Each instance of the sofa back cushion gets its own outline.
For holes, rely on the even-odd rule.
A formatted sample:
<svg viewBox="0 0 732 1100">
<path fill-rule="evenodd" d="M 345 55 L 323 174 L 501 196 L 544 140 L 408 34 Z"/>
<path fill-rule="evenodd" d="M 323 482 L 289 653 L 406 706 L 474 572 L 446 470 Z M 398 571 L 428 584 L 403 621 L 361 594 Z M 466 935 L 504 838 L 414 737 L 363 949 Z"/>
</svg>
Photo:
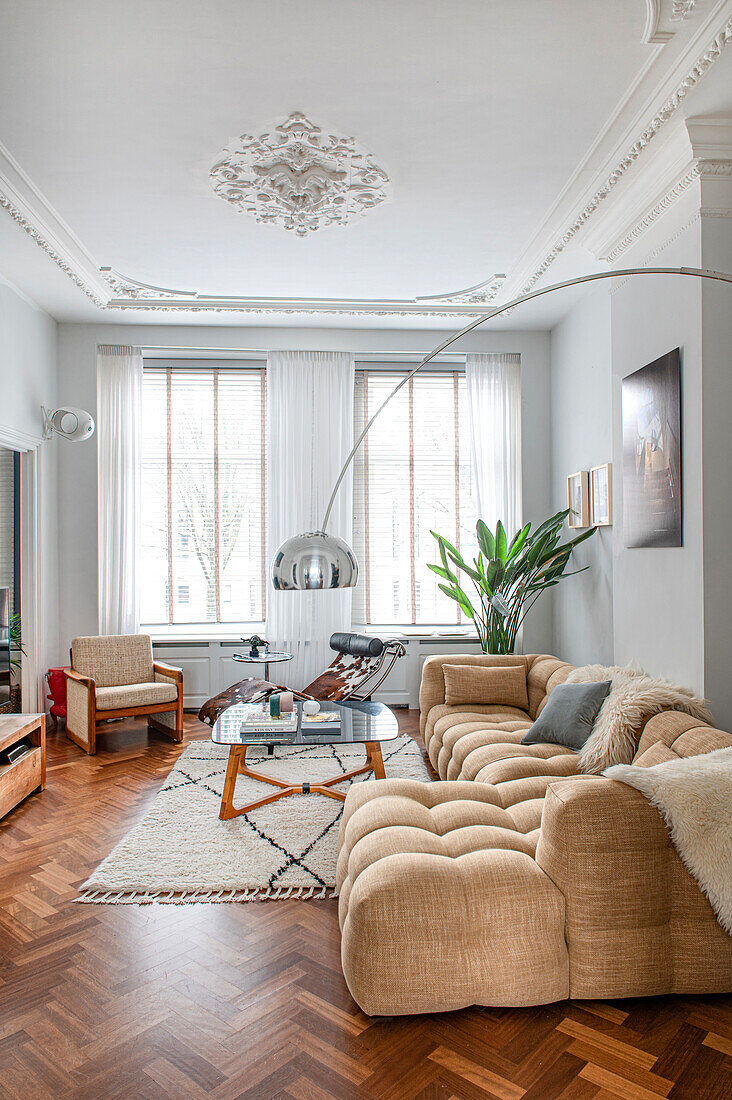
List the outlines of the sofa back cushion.
<svg viewBox="0 0 732 1100">
<path fill-rule="evenodd" d="M 457 665 L 447 664 L 443 665 L 445 681 L 445 704 L 456 705 L 473 703 L 510 706 L 524 710 L 528 710 L 527 677 L 525 663 L 521 662 L 514 665 L 483 667 L 472 665 Z"/>
<path fill-rule="evenodd" d="M 154 682 L 152 644 L 150 635 L 122 635 L 116 636 L 82 637 L 74 639 L 72 643 L 72 666 L 79 673 L 94 679 L 98 687 L 111 687 Z"/>
<path fill-rule="evenodd" d="M 732 737 L 729 733 L 714 728 L 683 712 L 668 710 L 653 716 L 645 725 L 632 762 L 637 766 L 648 767 L 670 760 L 704 753 L 732 746 Z"/>
</svg>

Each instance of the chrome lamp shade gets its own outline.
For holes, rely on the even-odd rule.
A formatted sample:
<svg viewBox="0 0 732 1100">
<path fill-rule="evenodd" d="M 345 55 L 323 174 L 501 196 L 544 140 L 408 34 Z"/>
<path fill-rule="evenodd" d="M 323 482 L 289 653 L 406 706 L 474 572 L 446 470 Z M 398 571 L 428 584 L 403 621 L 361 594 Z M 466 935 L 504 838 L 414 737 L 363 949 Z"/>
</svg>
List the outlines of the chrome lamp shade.
<svg viewBox="0 0 732 1100">
<path fill-rule="evenodd" d="M 278 549 L 274 557 L 271 572 L 273 587 L 277 590 L 318 590 L 354 587 L 358 579 L 358 566 L 354 553 L 345 541 L 323 531 L 298 534 L 286 540 Z"/>
</svg>

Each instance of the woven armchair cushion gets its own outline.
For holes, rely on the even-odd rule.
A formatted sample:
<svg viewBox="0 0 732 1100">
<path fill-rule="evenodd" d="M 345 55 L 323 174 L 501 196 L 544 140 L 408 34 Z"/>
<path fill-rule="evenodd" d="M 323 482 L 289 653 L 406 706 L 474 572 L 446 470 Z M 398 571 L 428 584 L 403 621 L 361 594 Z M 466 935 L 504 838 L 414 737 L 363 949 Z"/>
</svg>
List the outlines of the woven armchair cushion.
<svg viewBox="0 0 732 1100">
<path fill-rule="evenodd" d="M 457 665 L 445 664 L 443 668 L 445 681 L 445 705 L 454 705 L 468 703 L 502 705 L 528 710 L 527 676 L 525 665 L 484 667 L 473 665 Z"/>
<path fill-rule="evenodd" d="M 122 685 L 152 683 L 154 679 L 152 643 L 149 635 L 122 635 L 116 636 L 82 637 L 74 639 L 72 643 L 72 666 L 80 674 L 94 679 L 98 687 L 114 687 Z"/>
<path fill-rule="evenodd" d="M 97 688 L 96 695 L 96 704 L 97 710 L 104 710 L 121 709 L 167 703 L 177 701 L 177 687 L 170 683 L 158 682 Z"/>
</svg>

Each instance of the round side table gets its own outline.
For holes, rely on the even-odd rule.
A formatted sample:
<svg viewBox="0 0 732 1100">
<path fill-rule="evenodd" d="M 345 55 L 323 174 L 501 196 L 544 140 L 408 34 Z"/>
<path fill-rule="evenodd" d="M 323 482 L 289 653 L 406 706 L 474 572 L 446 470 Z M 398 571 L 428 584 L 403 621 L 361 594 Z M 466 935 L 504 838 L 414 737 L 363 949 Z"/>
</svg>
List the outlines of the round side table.
<svg viewBox="0 0 732 1100">
<path fill-rule="evenodd" d="M 293 658 L 293 654 L 279 651 L 265 651 L 262 655 L 254 656 L 247 654 L 232 654 L 232 659 L 239 662 L 254 664 L 258 663 L 264 665 L 264 678 L 268 681 L 270 676 L 269 667 L 271 663 L 280 663 L 288 661 Z"/>
</svg>

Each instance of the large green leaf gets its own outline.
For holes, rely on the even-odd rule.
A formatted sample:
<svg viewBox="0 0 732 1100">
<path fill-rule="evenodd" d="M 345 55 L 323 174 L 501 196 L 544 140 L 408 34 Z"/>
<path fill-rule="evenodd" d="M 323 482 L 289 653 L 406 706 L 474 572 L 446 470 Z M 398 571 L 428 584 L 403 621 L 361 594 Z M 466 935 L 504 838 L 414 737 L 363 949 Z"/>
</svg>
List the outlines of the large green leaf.
<svg viewBox="0 0 732 1100">
<path fill-rule="evenodd" d="M 472 618 L 476 617 L 471 603 L 466 594 L 458 586 L 454 586 L 454 589 L 450 589 L 446 585 L 440 584 L 438 586 L 445 594 L 458 603 L 465 614 Z"/>
<path fill-rule="evenodd" d="M 477 540 L 481 550 L 485 555 L 486 559 L 490 560 L 494 558 L 495 554 L 495 541 L 494 537 L 483 520 L 478 520 L 476 527 Z"/>
<path fill-rule="evenodd" d="M 427 562 L 427 568 L 429 569 L 439 576 L 447 580 L 453 580 L 453 575 L 449 571 L 440 566 L 435 565 Z"/>
<path fill-rule="evenodd" d="M 430 532 L 440 545 L 445 547 L 446 549 L 454 554 L 458 555 L 459 553 L 455 547 L 445 538 L 434 531 Z"/>
<path fill-rule="evenodd" d="M 504 567 L 501 561 L 494 559 L 488 565 L 486 569 L 486 582 L 489 589 L 495 589 L 502 582 L 504 574 Z"/>
<path fill-rule="evenodd" d="M 507 557 L 507 536 L 502 523 L 499 519 L 496 526 L 495 547 L 495 552 L 500 561 L 505 564 Z"/>
<path fill-rule="evenodd" d="M 534 531 L 533 536 L 535 539 L 542 535 L 547 531 L 561 528 L 565 520 L 569 513 L 569 509 L 565 509 L 550 517 L 545 521 Z"/>
<path fill-rule="evenodd" d="M 514 536 L 508 549 L 507 559 L 509 562 L 517 556 L 521 550 L 529 534 L 531 524 L 529 523 Z"/>
<path fill-rule="evenodd" d="M 471 567 L 460 557 L 448 552 L 448 555 L 458 568 L 468 574 L 476 583 L 480 584 L 482 581 L 481 575 Z"/>
</svg>

